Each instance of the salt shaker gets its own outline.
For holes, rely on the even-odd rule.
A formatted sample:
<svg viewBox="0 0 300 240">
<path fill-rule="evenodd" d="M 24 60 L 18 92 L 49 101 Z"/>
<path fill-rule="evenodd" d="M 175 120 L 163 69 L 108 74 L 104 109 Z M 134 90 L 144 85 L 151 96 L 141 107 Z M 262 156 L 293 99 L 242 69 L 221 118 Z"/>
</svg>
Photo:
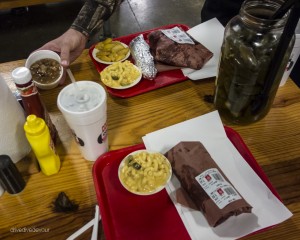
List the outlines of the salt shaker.
<svg viewBox="0 0 300 240">
<path fill-rule="evenodd" d="M 17 194 L 21 192 L 25 187 L 26 183 L 18 169 L 12 161 L 10 157 L 7 155 L 0 155 L 0 183 L 9 194 Z"/>
</svg>

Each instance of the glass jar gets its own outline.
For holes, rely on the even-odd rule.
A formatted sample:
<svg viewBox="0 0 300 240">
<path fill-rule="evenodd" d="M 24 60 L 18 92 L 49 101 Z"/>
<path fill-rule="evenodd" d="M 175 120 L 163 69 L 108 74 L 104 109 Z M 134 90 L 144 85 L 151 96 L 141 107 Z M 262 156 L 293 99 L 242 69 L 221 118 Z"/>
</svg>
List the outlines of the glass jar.
<svg viewBox="0 0 300 240">
<path fill-rule="evenodd" d="M 265 93 L 265 87 L 267 83 L 267 74 L 288 17 L 288 13 L 282 19 L 269 20 L 268 18 L 280 7 L 283 2 L 282 0 L 265 1 L 251 0 L 246 0 L 241 7 L 239 15 L 230 20 L 225 29 L 224 38 L 221 50 L 221 54 L 219 66 L 219 71 L 216 83 L 214 102 L 222 118 L 230 123 L 239 124 L 247 124 L 255 122 L 261 119 L 267 114 L 270 109 L 274 99 L 294 44 L 295 38 L 293 37 L 286 52 L 285 56 L 281 62 L 279 68 L 272 70 L 277 71 L 276 76 L 269 91 Z M 260 97 L 264 95 L 268 97 Z"/>
</svg>

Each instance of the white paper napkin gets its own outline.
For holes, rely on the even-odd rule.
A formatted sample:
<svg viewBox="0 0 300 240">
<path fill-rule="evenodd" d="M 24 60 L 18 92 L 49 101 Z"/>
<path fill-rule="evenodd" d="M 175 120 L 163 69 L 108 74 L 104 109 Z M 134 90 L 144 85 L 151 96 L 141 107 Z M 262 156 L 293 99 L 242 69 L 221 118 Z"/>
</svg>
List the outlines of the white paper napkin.
<svg viewBox="0 0 300 240">
<path fill-rule="evenodd" d="M 194 39 L 198 41 L 206 47 L 213 53 L 213 57 L 199 70 L 189 69 L 191 68 L 186 68 L 182 69 L 183 74 L 192 80 L 198 80 L 206 78 L 213 77 L 217 76 L 218 68 L 218 64 L 221 50 L 221 46 L 223 41 L 224 29 L 223 25 L 215 18 L 200 24 L 192 28 L 187 31 Z"/>
<path fill-rule="evenodd" d="M 181 205 L 176 201 L 175 192 L 180 186 L 178 179 L 173 175 L 171 181 L 166 188 L 184 224 L 193 240 L 202 239 L 236 239 L 254 232 L 279 223 L 291 217 L 292 213 L 286 208 L 270 190 L 252 169 L 239 153 L 227 137 L 221 120 L 217 111 L 215 111 L 205 115 L 191 119 L 169 127 L 150 133 L 143 137 L 143 140 L 147 150 L 157 151 L 164 154 L 166 152 L 178 143 L 182 141 L 200 141 L 205 147 L 215 161 L 238 191 L 253 208 L 251 214 L 242 214 L 236 217 L 232 217 L 222 224 L 212 229 L 207 223 L 202 213 Z"/>
<path fill-rule="evenodd" d="M 0 195 L 1 197 L 4 192 L 4 190 L 2 186 L 0 184 Z"/>
<path fill-rule="evenodd" d="M 21 106 L 17 101 L 12 92 L 9 88 L 4 79 L 0 76 L 0 106 L 1 104 L 0 113 L 0 135 L 1 133 L 0 142 L 0 153 L 8 155 L 12 160 L 15 163 L 22 159 L 24 157 L 30 152 L 31 148 L 26 138 L 23 126 L 25 122 L 25 114 Z"/>
</svg>

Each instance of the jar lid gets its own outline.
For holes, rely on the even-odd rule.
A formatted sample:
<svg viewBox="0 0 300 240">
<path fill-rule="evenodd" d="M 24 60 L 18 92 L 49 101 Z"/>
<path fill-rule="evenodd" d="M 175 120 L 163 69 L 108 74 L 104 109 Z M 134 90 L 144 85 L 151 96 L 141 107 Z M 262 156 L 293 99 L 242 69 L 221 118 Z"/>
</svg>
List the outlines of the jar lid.
<svg viewBox="0 0 300 240">
<path fill-rule="evenodd" d="M 15 83 L 18 84 L 25 84 L 29 82 L 32 78 L 32 77 L 31 73 L 29 69 L 25 67 L 18 67 L 12 71 L 12 77 Z"/>
</svg>

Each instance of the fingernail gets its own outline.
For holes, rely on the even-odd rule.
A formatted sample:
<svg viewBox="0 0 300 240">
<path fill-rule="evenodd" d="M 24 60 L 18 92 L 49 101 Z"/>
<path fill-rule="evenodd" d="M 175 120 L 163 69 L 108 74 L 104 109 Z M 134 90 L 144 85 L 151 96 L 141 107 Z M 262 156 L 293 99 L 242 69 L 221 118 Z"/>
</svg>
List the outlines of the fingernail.
<svg viewBox="0 0 300 240">
<path fill-rule="evenodd" d="M 68 61 L 67 60 L 63 60 L 61 63 L 61 65 L 66 66 L 68 66 Z"/>
</svg>

